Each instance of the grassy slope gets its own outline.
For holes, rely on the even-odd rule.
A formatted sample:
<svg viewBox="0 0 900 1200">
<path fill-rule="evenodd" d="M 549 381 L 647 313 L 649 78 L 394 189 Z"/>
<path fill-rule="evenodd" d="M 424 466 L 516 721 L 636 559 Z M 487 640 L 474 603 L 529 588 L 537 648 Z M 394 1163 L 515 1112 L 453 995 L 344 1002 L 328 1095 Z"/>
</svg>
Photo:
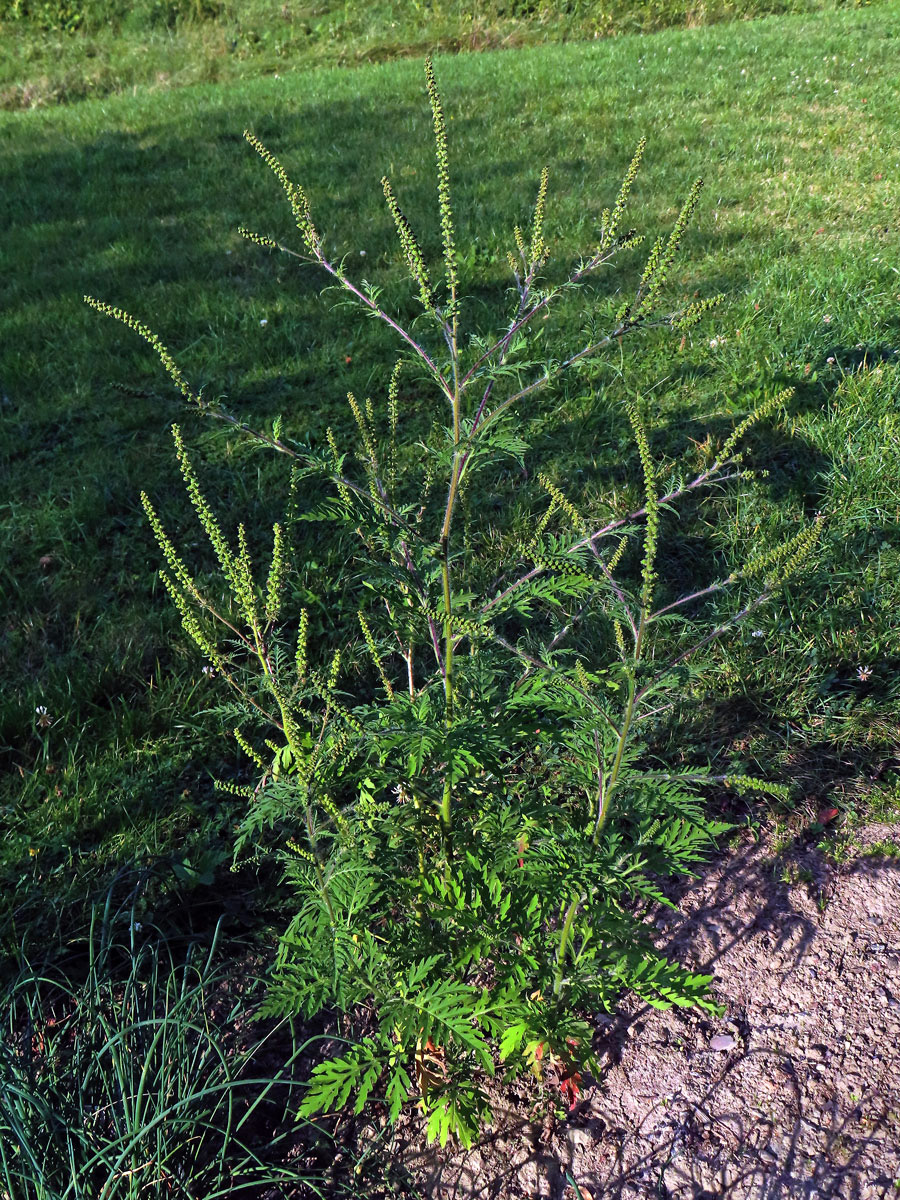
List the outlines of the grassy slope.
<svg viewBox="0 0 900 1200">
<path fill-rule="evenodd" d="M 377 181 L 388 170 L 419 229 L 431 216 L 432 167 L 420 62 L 399 62 L 350 73 L 327 71 L 94 102 L 2 118 L 5 170 L 0 312 L 2 669 L 0 752 L 6 775 L 2 877 L 51 887 L 99 882 L 120 859 L 186 852 L 229 819 L 209 788 L 209 771 L 233 759 L 214 722 L 199 714 L 214 698 L 153 580 L 156 558 L 136 497 L 144 486 L 191 542 L 166 430 L 181 409 L 141 342 L 80 304 L 87 291 L 145 317 L 178 353 L 184 370 L 259 423 L 283 411 L 289 433 L 320 438 L 328 421 L 345 428 L 344 391 L 379 392 L 392 349 L 375 326 L 316 298 L 317 280 L 239 240 L 237 224 L 288 235 L 282 198 L 239 135 L 250 124 L 306 185 L 321 224 L 401 306 L 412 312 Z M 649 135 L 648 162 L 635 193 L 633 220 L 650 235 L 666 227 L 696 172 L 708 179 L 702 211 L 672 283 L 672 298 L 724 289 L 729 304 L 687 344 L 651 333 L 570 392 L 560 418 L 544 423 L 537 409 L 529 430 L 537 459 L 577 491 L 628 493 L 619 372 L 646 397 L 658 453 L 679 451 L 709 423 L 722 430 L 757 390 L 791 382 L 798 390 L 783 424 L 756 439 L 756 462 L 773 472 L 738 509 L 724 500 L 702 508 L 682 531 L 668 573 L 704 583 L 720 562 L 770 531 L 791 532 L 802 512 L 828 511 L 829 569 L 804 582 L 733 642 L 714 651 L 722 696 L 702 705 L 703 721 L 679 735 L 722 761 L 770 770 L 774 754 L 805 781 L 810 803 L 844 774 L 847 805 L 897 749 L 900 514 L 898 129 L 900 3 L 865 11 L 799 18 L 438 61 L 450 124 L 461 245 L 473 247 L 465 270 L 482 316 L 500 287 L 512 223 L 527 217 L 540 164 L 552 164 L 551 227 L 560 259 L 585 248 L 641 133 Z M 234 445 L 187 419 L 186 430 L 209 451 L 208 481 L 228 512 L 269 516 L 280 495 L 266 486 L 268 466 L 254 458 L 236 476 Z M 637 267 L 637 259 L 598 288 L 597 308 Z M 875 798 L 886 811 L 898 798 L 886 785 Z M 40 703 L 55 721 L 44 731 L 34 721 Z"/>
<path fill-rule="evenodd" d="M 60 6 L 83 17 L 75 32 L 45 31 L 23 20 L 3 21 L 3 11 L 16 6 L 0 0 L 0 108 L 19 109 L 72 101 L 144 87 L 160 90 L 203 82 L 235 82 L 263 75 L 327 65 L 353 66 L 440 51 L 504 49 L 641 32 L 784 12 L 829 12 L 838 7 L 857 7 L 859 0 L 665 0 L 581 0 L 576 4 L 561 4 L 556 0 L 479 0 L 427 0 L 321 0 L 276 4 L 271 0 L 214 0 L 206 5 L 189 0 L 76 0 Z M 195 19 L 198 11 L 206 12 L 206 19 Z"/>
</svg>

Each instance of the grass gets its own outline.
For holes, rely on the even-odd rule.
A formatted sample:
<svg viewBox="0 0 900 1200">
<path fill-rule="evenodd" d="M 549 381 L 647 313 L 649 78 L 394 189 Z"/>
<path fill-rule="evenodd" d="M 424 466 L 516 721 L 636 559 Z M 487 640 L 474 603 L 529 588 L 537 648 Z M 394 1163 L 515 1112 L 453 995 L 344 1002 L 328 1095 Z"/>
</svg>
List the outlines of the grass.
<svg viewBox="0 0 900 1200">
<path fill-rule="evenodd" d="M 514 48 L 575 40 L 614 37 L 675 26 L 692 26 L 786 12 L 828 13 L 845 6 L 859 6 L 861 0 L 667 0 L 581 0 L 563 5 L 554 0 L 483 0 L 477 5 L 465 0 L 374 0 L 366 4 L 343 0 L 274 3 L 266 0 L 99 0 L 0 0 L 0 108 L 23 109 L 146 88 L 156 91 L 198 83 L 233 83 L 264 75 L 286 74 L 323 66 L 356 66 L 429 53 Z"/>
<path fill-rule="evenodd" d="M 7 946 L 49 927 L 102 890 L 124 861 L 151 864 L 160 894 L 178 889 L 176 907 L 213 909 L 236 890 L 221 870 L 235 816 L 210 780 L 233 771 L 234 753 L 209 710 L 221 697 L 179 632 L 155 575 L 157 556 L 137 498 L 143 486 L 172 528 L 190 528 L 166 429 L 177 418 L 204 452 L 204 480 L 224 511 L 263 524 L 281 506 L 285 480 L 231 438 L 186 416 L 142 342 L 82 306 L 85 291 L 123 307 L 150 323 L 176 352 L 184 371 L 258 425 L 284 413 L 286 433 L 320 442 L 329 423 L 348 433 L 344 392 L 382 394 L 394 349 L 376 326 L 318 296 L 320 281 L 240 240 L 237 224 L 289 237 L 282 199 L 239 136 L 250 125 L 305 186 L 330 239 L 405 312 L 413 307 L 378 181 L 388 171 L 416 228 L 431 228 L 433 172 L 419 61 L 116 96 L 0 117 L 5 153 L 0 321 L 2 667 L 8 682 L 0 695 L 3 927 Z M 828 517 L 821 566 L 736 638 L 709 653 L 709 685 L 660 735 L 659 751 L 799 780 L 810 821 L 822 796 L 841 789 L 858 809 L 870 774 L 895 772 L 900 676 L 894 617 L 900 597 L 900 518 L 898 129 L 900 3 L 877 7 L 494 54 L 440 59 L 469 304 L 486 319 L 496 317 L 513 223 L 527 219 L 541 165 L 551 164 L 550 230 L 561 262 L 586 247 L 641 134 L 649 135 L 648 161 L 634 194 L 633 221 L 651 236 L 667 227 L 695 174 L 707 177 L 702 211 L 671 286 L 672 300 L 724 290 L 728 304 L 685 343 L 651 331 L 572 383 L 555 418 L 530 413 L 531 460 L 574 490 L 625 504 L 636 482 L 622 411 L 623 377 L 651 415 L 655 453 L 669 456 L 740 418 L 760 391 L 791 384 L 797 390 L 782 421 L 756 437 L 754 463 L 769 472 L 740 504 L 715 496 L 669 529 L 665 576 L 673 586 L 714 574 L 746 545 L 821 509 Z M 494 499 L 498 521 L 531 521 L 512 475 Z M 601 314 L 638 268 L 637 254 L 594 293 Z M 311 533 L 303 589 L 330 551 Z M 320 636 L 330 636 L 335 614 L 317 613 Z M 566 324 L 563 311 L 547 327 L 550 342 Z"/>
<path fill-rule="evenodd" d="M 174 946 L 160 931 L 136 920 L 134 901 L 118 908 L 110 901 L 93 912 L 84 965 L 60 964 L 50 970 L 21 960 L 19 973 L 0 995 L 0 1191 L 7 1200 L 60 1200 L 65 1196 L 99 1195 L 111 1200 L 133 1200 L 149 1194 L 206 1197 L 323 1194 L 324 1171 L 310 1169 L 309 1142 L 326 1142 L 319 1129 L 310 1137 L 291 1109 L 299 1085 L 291 1070 L 315 1039 L 300 1044 L 281 1022 L 262 1032 L 248 1024 L 248 999 L 261 988 L 250 958 L 245 957 L 239 979 L 234 979 L 234 964 L 220 954 L 218 927 L 207 945 Z"/>
</svg>

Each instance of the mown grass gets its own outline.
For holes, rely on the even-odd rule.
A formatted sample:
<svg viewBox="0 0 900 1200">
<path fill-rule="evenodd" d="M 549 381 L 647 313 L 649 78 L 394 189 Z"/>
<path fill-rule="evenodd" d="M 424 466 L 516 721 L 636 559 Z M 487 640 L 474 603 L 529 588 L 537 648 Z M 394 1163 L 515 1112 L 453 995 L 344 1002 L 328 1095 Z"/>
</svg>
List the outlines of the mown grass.
<svg viewBox="0 0 900 1200">
<path fill-rule="evenodd" d="M 812 12 L 824 15 L 844 7 L 861 7 L 867 0 L 643 0 L 482 0 L 476 5 L 467 0 L 322 0 L 276 4 L 263 0 L 0 0 L 0 108 L 21 109 L 146 88 L 157 91 L 197 83 L 233 83 L 266 74 L 282 74 L 323 66 L 354 66 L 431 53 L 513 48 L 587 39 L 614 37 L 672 27 L 689 27 L 776 13 Z"/>
<path fill-rule="evenodd" d="M 361 275 L 385 286 L 387 299 L 411 315 L 415 307 L 381 197 L 380 175 L 391 174 L 414 226 L 435 231 L 429 118 L 420 62 L 396 62 L 349 73 L 330 70 L 97 101 L 1 117 L 6 154 L 0 308 L 3 666 L 0 712 L 4 831 L 0 855 L 7 943 L 103 888 L 122 862 L 153 863 L 163 892 L 169 880 L 212 908 L 235 884 L 221 870 L 235 813 L 210 785 L 213 774 L 233 772 L 234 750 L 208 709 L 221 697 L 177 627 L 155 575 L 158 559 L 137 498 L 144 487 L 190 546 L 198 541 L 186 509 L 166 430 L 177 418 L 204 454 L 204 480 L 225 514 L 264 523 L 280 510 L 285 482 L 274 465 L 185 413 L 143 343 L 82 305 L 83 292 L 122 306 L 152 325 L 177 353 L 184 372 L 257 425 L 284 413 L 286 433 L 319 442 L 328 424 L 350 436 L 344 393 L 382 395 L 395 349 L 376 325 L 318 295 L 321 280 L 240 240 L 238 223 L 289 238 L 291 214 L 240 134 L 250 125 L 307 188 L 319 223 Z M 469 312 L 485 323 L 499 318 L 512 225 L 527 218 L 541 164 L 551 164 L 550 228 L 560 263 L 587 247 L 640 135 L 649 135 L 647 162 L 635 192 L 632 221 L 651 236 L 666 228 L 696 173 L 707 177 L 701 213 L 671 285 L 672 301 L 724 290 L 727 306 L 683 344 L 658 330 L 633 341 L 570 385 L 556 418 L 536 404 L 525 422 L 533 458 L 574 492 L 625 502 L 637 483 L 621 399 L 639 392 L 663 457 L 730 427 L 760 392 L 790 384 L 797 390 L 782 420 L 755 438 L 754 464 L 769 472 L 738 505 L 722 494 L 667 526 L 666 582 L 703 583 L 751 546 L 820 510 L 828 515 L 820 565 L 736 637 L 710 651 L 708 684 L 661 734 L 657 752 L 801 780 L 797 820 L 813 822 L 820 796 L 835 795 L 859 814 L 870 778 L 895 770 L 900 681 L 895 615 L 900 593 L 900 364 L 897 152 L 900 3 L 875 8 L 495 54 L 440 59 Z M 505 524 L 532 520 L 513 475 L 487 502 Z M 598 320 L 640 266 L 637 254 L 595 288 Z M 302 591 L 330 550 L 312 526 Z M 426 431 L 434 410 L 407 385 L 410 426 Z M 341 614 L 317 613 L 320 636 L 329 637 Z M 565 332 L 566 312 L 548 322 L 548 341 Z"/>
</svg>

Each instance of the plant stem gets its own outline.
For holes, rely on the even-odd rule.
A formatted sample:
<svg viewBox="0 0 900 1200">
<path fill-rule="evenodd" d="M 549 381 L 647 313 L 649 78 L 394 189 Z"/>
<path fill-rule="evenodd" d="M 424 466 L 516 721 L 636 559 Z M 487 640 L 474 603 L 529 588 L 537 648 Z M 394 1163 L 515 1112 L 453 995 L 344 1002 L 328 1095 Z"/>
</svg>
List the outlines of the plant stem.
<svg viewBox="0 0 900 1200">
<path fill-rule="evenodd" d="M 576 895 L 571 901 L 565 915 L 556 957 L 556 965 L 553 989 L 554 997 L 558 1000 L 560 996 L 564 979 L 563 975 L 565 963 L 565 958 L 571 936 L 574 917 L 578 907 L 581 902 L 581 897 Z"/>
<path fill-rule="evenodd" d="M 701 486 L 724 482 L 739 477 L 739 472 L 723 475 L 716 474 L 727 463 L 716 463 L 709 469 L 694 479 L 691 483 L 675 489 L 658 499 L 658 507 L 667 504 Z M 569 546 L 564 553 L 569 554 L 588 546 L 615 530 L 647 514 L 645 505 L 622 517 L 613 519 L 604 526 Z M 479 614 L 483 615 L 507 598 L 515 589 L 529 582 L 544 572 L 545 567 L 538 565 L 525 572 L 481 607 Z"/>
<path fill-rule="evenodd" d="M 611 795 L 619 779 L 627 741 L 634 715 L 636 698 L 635 669 L 629 674 L 628 693 L 614 760 L 604 787 L 602 783 L 598 794 L 598 808 L 591 842 L 596 845 L 609 814 Z M 571 938 L 574 918 L 578 908 L 585 898 L 577 894 L 570 902 L 564 920 L 557 952 L 554 985 L 554 997 L 558 1000 L 561 994 L 564 976 L 565 960 Z M 633 659 L 633 668 L 637 667 L 643 646 L 643 640 L 646 627 L 646 609 L 642 608 L 638 624 Z"/>
<path fill-rule="evenodd" d="M 425 365 L 446 396 L 451 397 L 451 390 L 440 370 L 424 348 L 396 321 L 363 292 L 351 282 L 343 272 L 320 253 L 315 257 L 301 254 L 284 245 L 279 244 L 277 249 L 304 262 L 319 264 L 365 307 L 375 316 L 384 322 L 412 348 Z"/>
<path fill-rule="evenodd" d="M 448 342 L 451 353 L 453 377 L 452 413 L 453 419 L 453 453 L 450 482 L 440 538 L 441 567 L 444 610 L 444 664 L 445 730 L 449 733 L 453 721 L 454 695 L 454 642 L 452 628 L 452 587 L 450 565 L 450 536 L 463 464 L 460 448 L 461 440 L 461 393 L 459 375 L 457 332 L 457 320 L 455 314 Z M 445 771 L 441 809 L 441 816 L 446 854 L 449 860 L 452 851 L 452 782 L 453 766 L 452 757 L 448 755 Z"/>
<path fill-rule="evenodd" d="M 452 599 L 449 558 L 449 538 L 444 534 L 441 539 L 442 573 L 444 608 L 444 682 L 445 704 L 445 730 L 449 733 L 453 718 L 453 664 L 454 650 L 452 630 Z M 449 860 L 451 851 L 452 817 L 451 807 L 453 762 L 448 752 L 448 759 L 446 763 L 441 806 L 441 818 L 446 852 Z"/>
</svg>

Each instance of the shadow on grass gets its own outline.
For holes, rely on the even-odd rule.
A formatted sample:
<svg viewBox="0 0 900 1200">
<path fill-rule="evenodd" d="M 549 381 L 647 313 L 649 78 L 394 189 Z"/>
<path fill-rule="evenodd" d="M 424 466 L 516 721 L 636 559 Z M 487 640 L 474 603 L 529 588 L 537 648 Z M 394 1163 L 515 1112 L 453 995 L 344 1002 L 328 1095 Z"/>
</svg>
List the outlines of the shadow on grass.
<svg viewBox="0 0 900 1200">
<path fill-rule="evenodd" d="M 162 712 L 150 696 L 165 675 L 188 671 L 170 647 L 179 634 L 160 588 L 152 591 L 157 557 L 136 496 L 142 486 L 158 500 L 174 530 L 193 528 L 172 460 L 167 425 L 181 419 L 193 441 L 205 432 L 163 381 L 152 354 L 132 333 L 83 308 L 83 292 L 122 306 L 157 330 L 190 378 L 260 425 L 283 411 L 287 433 L 320 440 L 328 423 L 346 433 L 345 392 L 378 393 L 393 362 L 395 345 L 385 329 L 319 299 L 320 276 L 241 242 L 234 230 L 241 223 L 292 242 L 289 211 L 275 181 L 240 138 L 248 124 L 306 187 L 328 244 L 345 247 L 354 277 L 372 276 L 410 320 L 416 311 L 377 182 L 388 171 L 428 254 L 440 255 L 427 106 L 369 94 L 358 101 L 272 102 L 253 113 L 249 103 L 220 109 L 199 90 L 184 101 L 169 96 L 164 104 L 182 115 L 165 120 L 120 108 L 122 127 L 58 135 L 37 125 L 30 141 L 14 133 L 2 203 L 16 268 L 6 276 L 0 385 L 4 434 L 0 466 L 12 503 L 2 589 L 8 612 L 0 649 L 11 684 L 0 702 L 1 754 L 10 771 L 7 793 L 14 807 L 21 793 L 20 771 L 37 772 L 33 711 L 39 703 L 67 716 L 57 727 L 60 742 L 81 728 L 75 789 L 97 772 L 97 761 L 145 745 L 135 770 L 155 754 Z M 462 112 L 454 123 L 453 180 L 461 214 L 459 246 L 475 243 L 468 310 L 486 324 L 501 323 L 508 299 L 495 303 L 512 223 L 527 221 L 538 177 L 530 159 L 511 151 L 485 161 L 471 149 L 485 140 L 482 116 Z M 581 481 L 602 490 L 634 484 L 639 466 L 621 414 L 606 400 L 583 416 L 560 421 L 535 437 L 535 466 L 557 457 L 565 469 L 582 448 L 597 464 Z M 277 513 L 282 494 L 269 465 L 242 481 L 223 437 L 208 437 L 204 478 L 225 512 L 240 506 L 251 527 L 263 531 Z M 815 481 L 828 464 L 806 444 L 762 430 L 749 457 L 772 470 L 771 495 L 815 508 Z M 689 511 L 664 565 L 667 577 L 685 589 L 714 577 L 719 561 Z M 677 394 L 653 431 L 654 447 L 676 455 L 707 435 L 708 425 L 678 412 Z M 99 799 L 70 846 L 76 856 L 120 831 L 114 804 Z M 585 293 L 589 305 L 606 306 L 641 266 L 634 255 L 623 273 L 600 277 Z M 589 166 L 613 194 L 629 153 L 599 150 Z M 690 259 L 734 246 L 737 234 L 689 235 L 684 254 Z M 585 159 L 572 155 L 556 165 L 555 185 L 562 194 L 584 178 Z M 653 337 L 647 364 L 632 356 L 638 383 L 658 380 L 663 369 Z M 714 378 L 700 361 L 674 367 L 673 382 Z M 129 711 L 128 746 L 117 746 L 123 707 Z M 727 290 L 740 281 L 722 276 L 704 283 Z M 585 225 L 585 212 L 561 206 Z"/>
</svg>

